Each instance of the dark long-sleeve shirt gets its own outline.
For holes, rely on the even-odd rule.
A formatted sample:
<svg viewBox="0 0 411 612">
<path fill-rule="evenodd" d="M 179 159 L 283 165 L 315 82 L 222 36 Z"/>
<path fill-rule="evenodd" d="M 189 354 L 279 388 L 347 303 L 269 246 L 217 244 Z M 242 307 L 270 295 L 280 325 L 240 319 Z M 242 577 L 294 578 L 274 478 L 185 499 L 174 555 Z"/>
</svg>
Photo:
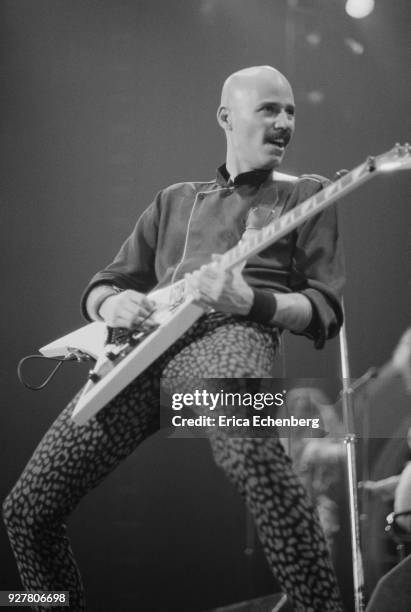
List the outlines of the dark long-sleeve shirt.
<svg viewBox="0 0 411 612">
<path fill-rule="evenodd" d="M 256 170 L 238 175 L 232 184 L 223 165 L 217 172 L 216 180 L 208 182 L 190 182 L 175 184 L 161 191 L 139 219 L 132 233 L 122 246 L 112 263 L 93 276 L 83 295 L 82 311 L 88 319 L 85 303 L 90 290 L 100 284 L 112 284 L 124 289 L 128 288 L 145 293 L 181 279 L 186 272 L 190 272 L 209 262 L 212 253 L 224 253 L 238 242 L 246 228 L 251 210 L 269 221 L 288 211 L 327 185 L 326 179 L 315 175 L 304 175 L 299 178 L 263 170 Z M 313 307 L 313 318 L 308 328 L 301 333 L 313 339 L 317 348 L 322 348 L 326 339 L 336 335 L 343 320 L 339 297 L 344 280 L 344 268 L 338 232 L 336 209 L 332 207 L 315 216 L 275 243 L 249 259 L 244 270 L 244 279 L 254 288 L 268 289 L 278 292 L 300 292 L 309 299 Z"/>
</svg>

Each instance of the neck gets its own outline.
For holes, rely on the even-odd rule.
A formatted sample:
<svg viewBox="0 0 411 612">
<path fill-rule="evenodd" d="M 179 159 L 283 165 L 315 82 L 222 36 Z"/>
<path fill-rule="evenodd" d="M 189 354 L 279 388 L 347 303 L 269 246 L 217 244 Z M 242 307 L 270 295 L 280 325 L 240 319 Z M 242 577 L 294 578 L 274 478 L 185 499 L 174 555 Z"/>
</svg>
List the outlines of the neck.
<svg viewBox="0 0 411 612">
<path fill-rule="evenodd" d="M 243 161 L 237 159 L 229 147 L 227 151 L 226 162 L 226 168 L 233 182 L 237 175 L 253 170 L 254 168 L 250 167 L 248 164 Z"/>
<path fill-rule="evenodd" d="M 226 169 L 230 176 L 231 180 L 235 180 L 238 175 L 255 170 L 267 170 L 267 172 L 275 170 L 274 168 L 252 167 L 247 163 L 236 159 L 234 155 L 228 149 L 226 159 Z"/>
<path fill-rule="evenodd" d="M 227 171 L 230 176 L 231 180 L 234 181 L 234 180 L 238 174 L 242 174 L 240 173 L 247 171 L 245 170 L 241 170 L 238 164 L 236 164 L 234 160 L 230 160 L 228 154 L 227 156 L 226 163 L 226 167 Z"/>
</svg>

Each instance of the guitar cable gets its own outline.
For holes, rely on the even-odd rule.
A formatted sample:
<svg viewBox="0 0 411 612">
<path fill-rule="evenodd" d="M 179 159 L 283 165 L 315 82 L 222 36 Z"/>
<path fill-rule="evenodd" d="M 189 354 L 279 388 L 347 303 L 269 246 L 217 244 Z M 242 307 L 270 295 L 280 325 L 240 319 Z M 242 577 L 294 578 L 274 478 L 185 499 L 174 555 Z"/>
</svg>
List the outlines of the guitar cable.
<svg viewBox="0 0 411 612">
<path fill-rule="evenodd" d="M 94 360 L 88 355 L 77 351 L 69 353 L 66 357 L 47 357 L 43 355 L 29 355 L 21 359 L 17 366 L 17 375 L 19 380 L 24 386 L 30 390 L 36 391 L 44 389 L 55 376 L 63 363 L 71 361 L 80 361 Z M 25 378 L 23 372 L 23 367 L 26 362 L 34 359 L 38 359 L 57 362 L 57 363 L 50 373 L 40 384 L 36 385 L 29 383 Z M 107 344 L 123 343 L 128 342 L 132 347 L 133 343 L 133 335 L 144 331 L 143 326 L 146 321 L 151 317 L 155 310 L 153 310 L 141 320 L 134 330 L 124 330 L 127 328 L 117 328 L 107 327 Z"/>
<path fill-rule="evenodd" d="M 69 355 L 65 357 L 46 357 L 42 355 L 28 355 L 20 360 L 17 366 L 17 374 L 20 382 L 27 388 L 34 391 L 40 390 L 46 387 L 48 383 L 52 380 L 59 369 L 63 363 L 70 361 L 80 361 L 79 357 L 73 355 Z M 58 363 L 53 369 L 49 375 L 44 379 L 42 383 L 38 385 L 34 385 L 30 383 L 25 380 L 22 369 L 25 362 L 34 359 L 40 359 L 50 361 L 54 361 Z"/>
</svg>

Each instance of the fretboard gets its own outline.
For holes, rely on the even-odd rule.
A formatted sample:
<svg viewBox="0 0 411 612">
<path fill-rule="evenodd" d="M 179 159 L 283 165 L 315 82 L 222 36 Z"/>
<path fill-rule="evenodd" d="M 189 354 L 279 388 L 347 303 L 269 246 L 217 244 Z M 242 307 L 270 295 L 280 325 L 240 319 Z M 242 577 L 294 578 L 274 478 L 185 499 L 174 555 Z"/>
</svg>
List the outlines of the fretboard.
<svg viewBox="0 0 411 612">
<path fill-rule="evenodd" d="M 225 253 L 218 264 L 224 269 L 230 269 L 243 262 L 275 242 L 296 228 L 301 224 L 326 208 L 372 176 L 373 166 L 370 162 L 366 161 L 297 206 L 260 230 L 256 231 L 246 239 L 241 241 L 234 247 Z"/>
</svg>

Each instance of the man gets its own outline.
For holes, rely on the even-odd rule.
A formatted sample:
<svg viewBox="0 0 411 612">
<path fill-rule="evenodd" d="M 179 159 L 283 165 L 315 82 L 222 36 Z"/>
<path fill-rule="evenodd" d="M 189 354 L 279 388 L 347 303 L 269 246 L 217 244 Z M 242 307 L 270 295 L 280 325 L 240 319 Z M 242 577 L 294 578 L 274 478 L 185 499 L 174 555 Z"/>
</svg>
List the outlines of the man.
<svg viewBox="0 0 411 612">
<path fill-rule="evenodd" d="M 146 294 L 154 287 L 164 286 L 185 276 L 201 304 L 214 309 L 203 318 L 84 427 L 76 427 L 70 419 L 73 403 L 68 406 L 49 430 L 4 505 L 4 515 L 24 585 L 29 590 L 69 590 L 74 610 L 83 610 L 84 602 L 80 578 L 65 533 L 65 520 L 81 498 L 159 426 L 159 379 L 188 378 L 193 370 L 199 377 L 235 379 L 270 376 L 280 329 L 286 328 L 314 339 L 317 348 L 338 331 L 342 318 L 338 297 L 342 282 L 342 268 L 334 210 L 322 214 L 249 261 L 244 271 L 222 272 L 217 266 L 201 268 L 214 252 L 218 256 L 240 240 L 243 232 L 263 225 L 323 187 L 322 177 L 292 177 L 272 172 L 279 166 L 294 130 L 295 114 L 293 93 L 287 79 L 275 69 L 267 66 L 240 70 L 225 81 L 217 118 L 227 137 L 227 163 L 218 170 L 216 181 L 173 185 L 160 193 L 142 216 L 112 263 L 93 277 L 82 299 L 82 309 L 88 319 L 101 319 L 114 328 L 133 328 L 148 319 L 153 306 Z M 314 512 L 278 440 L 233 438 L 218 430 L 209 435 L 214 457 L 244 497 L 254 516 L 267 558 L 283 588 L 293 600 L 296 611 L 314 612 L 342 610 L 323 536 Z M 49 482 L 47 496 L 44 492 L 44 478 Z"/>
</svg>

